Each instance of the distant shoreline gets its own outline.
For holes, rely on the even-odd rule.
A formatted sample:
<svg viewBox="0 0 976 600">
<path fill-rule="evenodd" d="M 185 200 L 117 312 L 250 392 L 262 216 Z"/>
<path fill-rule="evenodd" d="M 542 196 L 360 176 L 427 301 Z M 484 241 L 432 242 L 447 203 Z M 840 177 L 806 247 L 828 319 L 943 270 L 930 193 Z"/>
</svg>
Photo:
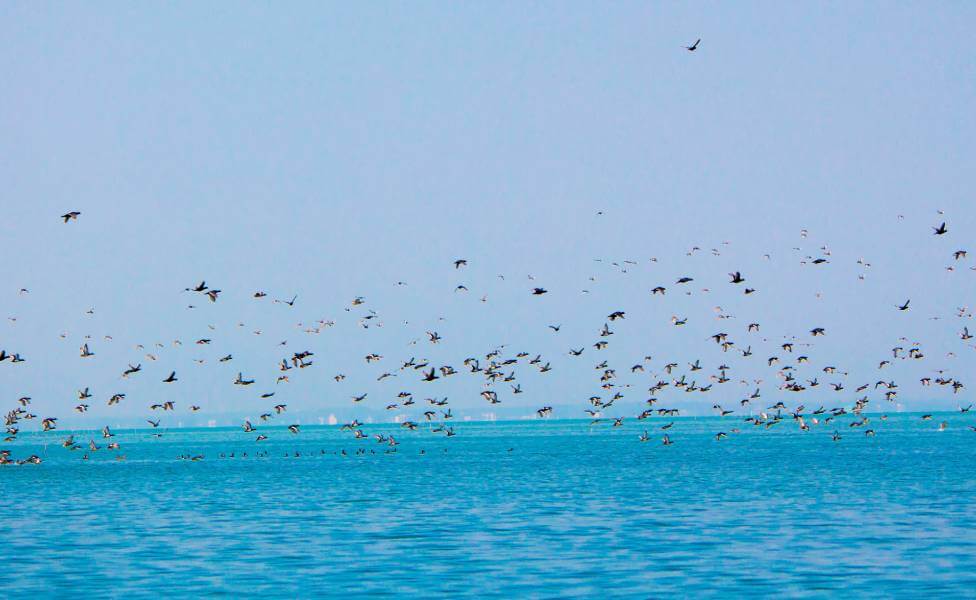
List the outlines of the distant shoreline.
<svg viewBox="0 0 976 600">
<path fill-rule="evenodd" d="M 498 419 L 494 420 L 476 419 L 467 420 L 455 418 L 443 422 L 455 427 L 462 425 L 488 426 L 493 425 L 520 425 L 549 423 L 590 425 L 592 419 L 584 418 L 552 418 Z M 709 421 L 742 424 L 749 415 L 745 414 L 739 416 L 691 415 L 668 417 L 655 417 L 639 420 L 635 417 L 625 417 L 624 424 L 640 423 L 647 424 L 677 421 Z M 197 426 L 168 427 L 164 428 L 132 427 L 121 425 L 109 425 L 115 434 L 144 432 L 229 431 L 240 430 L 241 426 L 233 425 Z M 859 417 L 878 418 L 883 415 L 900 420 L 914 416 L 932 415 L 933 420 L 952 415 L 960 416 L 965 413 L 956 411 L 871 412 L 863 411 L 859 416 L 849 412 L 834 418 L 845 417 Z M 100 437 L 101 427 L 83 428 L 69 428 L 65 427 L 50 431 L 34 430 L 21 432 L 21 436 L 45 434 L 56 436 L 60 434 L 75 434 L 85 432 L 96 432 Z M 342 423 L 334 424 L 300 423 L 303 430 L 338 430 L 344 427 Z M 391 428 L 400 428 L 400 423 L 393 421 L 362 423 L 356 429 Z M 287 430 L 288 424 L 263 424 L 256 425 L 256 430 Z M 593 427 L 608 427 L 614 420 L 610 417 L 601 417 L 601 423 Z M 439 420 L 419 423 L 421 427 L 443 423 Z M 793 421 L 789 414 L 784 413 L 783 424 L 788 425 Z M 814 416 L 810 413 L 804 413 L 805 419 Z M 822 416 L 831 416 L 829 412 Z"/>
</svg>

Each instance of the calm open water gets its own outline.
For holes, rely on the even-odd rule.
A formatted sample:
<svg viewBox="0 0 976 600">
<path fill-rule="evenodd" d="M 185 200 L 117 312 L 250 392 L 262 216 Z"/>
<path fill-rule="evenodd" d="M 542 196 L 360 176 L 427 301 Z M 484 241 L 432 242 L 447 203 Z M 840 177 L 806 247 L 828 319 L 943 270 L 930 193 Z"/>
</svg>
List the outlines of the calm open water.
<svg viewBox="0 0 976 600">
<path fill-rule="evenodd" d="M 878 436 L 870 438 L 844 420 L 803 434 L 790 422 L 767 431 L 727 419 L 676 419 L 670 448 L 659 443 L 661 419 L 592 428 L 583 421 L 455 423 L 456 437 L 402 431 L 391 425 L 366 427 L 366 433 L 393 432 L 401 442 L 395 455 L 372 439 L 359 441 L 333 427 L 305 427 L 297 437 L 280 428 L 260 427 L 271 439 L 260 444 L 238 429 L 173 430 L 156 440 L 146 431 L 116 433 L 127 460 L 118 462 L 104 449 L 87 461 L 57 444 L 67 433 L 27 434 L 7 447 L 19 458 L 36 451 L 46 459 L 42 465 L 0 467 L 0 597 L 281 596 L 368 594 L 392 596 L 470 595 L 514 597 L 709 595 L 917 597 L 936 593 L 952 597 L 976 596 L 976 432 L 967 429 L 976 416 L 956 414 L 922 422 L 917 415 L 870 421 Z M 718 443 L 711 435 L 734 426 L 744 431 Z M 204 454 L 199 463 L 177 459 L 182 453 Z M 653 441 L 641 444 L 636 438 L 647 427 Z M 947 432 L 935 431 L 941 420 L 950 422 Z M 270 457 L 254 458 L 255 449 L 267 450 Z M 87 447 L 88 432 L 75 437 Z M 354 455 L 358 447 L 377 454 Z M 832 443 L 834 428 L 844 437 Z"/>
</svg>

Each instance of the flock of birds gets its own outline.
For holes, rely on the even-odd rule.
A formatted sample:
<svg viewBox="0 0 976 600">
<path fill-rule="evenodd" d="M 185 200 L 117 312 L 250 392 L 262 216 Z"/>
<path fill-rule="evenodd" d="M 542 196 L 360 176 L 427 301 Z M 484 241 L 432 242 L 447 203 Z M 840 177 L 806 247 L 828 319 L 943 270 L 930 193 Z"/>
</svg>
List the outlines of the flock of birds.
<svg viewBox="0 0 976 600">
<path fill-rule="evenodd" d="M 749 427 L 766 430 L 791 424 L 801 431 L 825 427 L 834 441 L 841 441 L 840 425 L 872 437 L 877 433 L 868 409 L 874 392 L 886 403 L 894 403 L 902 387 L 893 378 L 871 377 L 854 381 L 850 371 L 830 362 L 811 367 L 815 339 L 829 335 L 825 327 L 812 323 L 804 337 L 784 336 L 784 341 L 773 343 L 761 334 L 762 323 L 753 320 L 735 330 L 714 332 L 709 339 L 721 349 L 723 360 L 708 366 L 699 357 L 692 361 L 657 360 L 649 354 L 621 367 L 605 357 L 617 328 L 622 327 L 628 313 L 612 309 L 587 343 L 570 346 L 564 356 L 585 364 L 588 358 L 595 374 L 593 391 L 583 401 L 582 412 L 561 417 L 589 416 L 591 426 L 621 427 L 627 418 L 654 423 L 659 433 L 652 437 L 649 426 L 638 436 L 641 443 L 657 438 L 665 446 L 673 445 L 681 408 L 666 405 L 666 394 L 711 394 L 723 397 L 711 409 L 731 426 L 713 434 L 720 441 Z M 364 362 L 377 370 L 376 383 L 392 378 L 408 378 L 425 390 L 421 393 L 407 388 L 379 401 L 403 430 L 423 430 L 450 438 L 458 433 L 451 424 L 454 415 L 448 398 L 431 393 L 435 381 L 468 375 L 481 382 L 480 399 L 490 407 L 525 393 L 519 370 L 530 369 L 544 375 L 554 370 L 551 360 L 531 351 L 512 352 L 503 344 L 481 354 L 472 354 L 455 364 L 437 364 L 425 358 L 389 358 L 375 351 L 364 355 Z M 5 443 L 17 440 L 23 423 L 38 422 L 43 432 L 57 432 L 60 418 L 31 413 L 32 397 L 23 395 L 5 414 Z M 276 400 L 276 390 L 257 394 L 266 407 L 256 419 L 244 418 L 240 431 L 258 444 L 274 432 L 264 424 L 286 417 L 288 404 Z M 101 443 L 92 435 L 85 444 L 70 433 L 59 442 L 67 451 L 79 451 L 85 461 L 98 451 L 115 451 L 117 460 L 125 457 L 112 429 L 106 424 L 100 431 Z M 276 365 L 275 386 L 280 386 L 316 364 L 314 351 L 305 349 L 286 354 Z M 896 361 L 930 360 L 921 343 L 901 337 L 877 363 L 880 372 Z M 740 361 L 762 361 L 776 378 L 776 402 L 764 402 L 765 378 L 735 377 Z M 397 452 L 398 440 L 394 432 L 365 434 L 362 421 L 356 417 L 339 428 L 356 440 L 371 440 L 384 446 L 387 453 Z M 617 407 L 639 384 L 623 381 L 621 375 L 645 378 L 646 396 L 638 413 L 627 415 Z M 965 384 L 942 367 L 919 380 L 919 386 L 938 386 L 959 395 Z M 354 313 L 360 327 L 383 326 L 379 314 L 359 295 L 345 310 Z M 691 296 L 695 277 L 681 276 L 669 285 L 663 283 L 648 290 L 651 299 L 681 293 Z M 151 415 L 201 410 L 201 405 L 178 406 L 174 399 L 148 404 Z M 183 290 L 217 304 L 223 291 L 202 281 Z M 747 297 L 756 292 L 743 271 L 729 272 L 727 284 Z M 11 450 L 0 448 L 0 465 L 42 463 L 42 456 L 14 457 Z M 95 400 L 89 385 L 78 390 L 74 412 L 85 414 Z M 143 363 L 136 360 L 119 369 L 121 379 L 156 376 L 144 373 Z M 806 256 L 800 263 L 817 267 L 830 262 L 831 252 L 824 245 L 819 256 Z M 297 324 L 305 333 L 318 335 L 336 323 L 322 318 L 310 326 Z M 0 348 L 0 364 L 18 364 L 28 360 L 18 352 Z M 258 380 L 239 370 L 230 385 L 248 388 Z M 80 360 L 97 360 L 88 335 L 79 349 Z M 349 397 L 352 405 L 375 402 L 375 392 L 367 391 Z M 157 342 L 152 352 L 140 343 L 134 347 L 153 363 L 159 360 L 156 351 L 165 345 Z M 110 407 L 132 401 L 122 392 L 114 392 L 103 400 Z M 172 387 L 181 380 L 176 370 L 169 369 L 159 384 Z M 957 332 L 964 347 L 975 348 L 968 326 Z M 436 330 L 426 331 L 426 344 L 441 345 L 445 339 Z M 554 416 L 555 408 L 547 404 L 534 410 L 538 419 Z M 635 260 L 610 263 L 623 273 L 639 264 Z M 81 211 L 69 211 L 60 217 L 66 225 L 79 219 Z M 161 417 L 148 416 L 145 423 L 155 431 L 161 430 Z M 688 317 L 674 314 L 669 324 L 680 328 L 688 323 Z M 889 310 L 910 311 L 910 298 L 892 305 Z M 936 237 L 950 233 L 945 221 L 931 229 Z M 527 292 L 535 298 L 549 293 L 546 288 L 533 285 Z M 299 296 L 272 300 L 293 309 Z M 466 257 L 453 260 L 454 272 L 469 267 Z M 718 306 L 714 317 L 721 321 L 736 319 Z M 953 262 L 967 260 L 966 249 L 952 251 Z M 206 335 L 193 341 L 196 346 L 208 347 L 214 340 Z M 956 309 L 958 319 L 973 318 L 967 306 Z M 288 435 L 300 435 L 300 423 L 287 424 Z M 259 290 L 250 294 L 255 301 L 264 301 L 269 294 Z M 234 361 L 233 353 L 217 357 L 218 365 Z M 747 392 L 729 392 L 730 383 L 739 383 Z M 959 412 L 968 414 L 973 404 L 959 403 Z M 560 335 L 561 324 L 545 325 L 555 335 Z M 683 48 L 692 53 L 698 49 L 701 39 Z M 203 455 L 181 454 L 181 459 L 202 460 Z M 336 383 L 347 379 L 344 373 L 331 375 Z M 457 293 L 469 292 L 462 282 L 453 289 Z M 871 264 L 859 258 L 857 265 L 866 270 Z M 937 428 L 944 431 L 949 423 L 940 421 Z M 923 414 L 921 420 L 932 420 L 932 414 Z M 803 398 L 818 399 L 809 406 Z M 686 254 L 702 252 L 697 246 Z M 882 410 L 878 420 L 888 419 Z"/>
<path fill-rule="evenodd" d="M 718 442 L 749 427 L 764 430 L 791 425 L 801 432 L 824 427 L 834 441 L 842 440 L 841 427 L 873 437 L 878 427 L 867 409 L 875 400 L 894 404 L 902 386 L 892 378 L 873 376 L 857 379 L 846 369 L 834 363 L 817 361 L 815 340 L 829 335 L 827 328 L 812 322 L 805 334 L 773 342 L 761 334 L 763 325 L 757 320 L 731 327 L 734 316 L 715 306 L 715 320 L 731 325 L 711 335 L 708 342 L 720 349 L 723 360 L 709 366 L 699 358 L 692 361 L 662 360 L 646 355 L 623 365 L 611 364 L 608 351 L 615 334 L 627 321 L 627 311 L 610 309 L 602 323 L 594 324 L 592 338 L 584 344 L 570 345 L 561 360 L 574 362 L 572 369 L 593 369 L 593 392 L 581 399 L 580 413 L 558 415 L 575 418 L 587 415 L 592 426 L 620 427 L 627 418 L 649 423 L 639 437 L 640 443 L 656 439 L 665 446 L 674 445 L 681 409 L 667 404 L 667 395 L 708 394 L 722 398 L 711 405 L 714 413 L 730 426 L 714 433 Z M 410 381 L 391 397 L 378 398 L 370 388 L 349 398 L 353 406 L 378 403 L 394 416 L 400 430 L 420 430 L 449 438 L 456 436 L 450 400 L 435 393 L 438 380 L 469 376 L 480 382 L 480 400 L 490 407 L 525 393 L 520 373 L 529 368 L 542 376 L 554 371 L 553 360 L 538 353 L 498 346 L 447 365 L 409 355 L 394 358 L 372 351 L 361 358 L 379 383 L 391 378 Z M 264 425 L 287 417 L 288 404 L 277 400 L 278 389 L 317 364 L 313 350 L 289 351 L 276 363 L 275 390 L 255 394 L 266 408 L 257 418 L 242 421 L 240 434 L 259 444 L 280 431 Z M 58 436 L 59 416 L 32 414 L 32 398 L 22 395 L 5 414 L 5 442 L 16 441 L 24 423 L 36 422 L 43 431 Z M 125 457 L 108 424 L 86 441 L 76 439 L 76 432 L 59 439 L 60 445 L 87 460 L 98 451 L 114 451 L 117 460 Z M 895 361 L 929 361 L 928 352 L 920 342 L 901 337 L 877 362 L 881 373 Z M 117 366 L 120 380 L 158 376 L 159 387 L 178 386 L 182 375 L 173 369 L 147 369 L 140 360 Z M 338 427 L 354 439 L 382 444 L 386 452 L 396 452 L 399 442 L 394 431 L 366 434 L 358 417 Z M 694 293 L 695 277 L 683 276 L 647 290 L 648 302 L 665 302 L 669 295 Z M 97 400 L 90 386 L 79 387 L 74 412 L 85 414 L 93 402 L 104 402 L 110 407 L 134 401 L 119 391 Z M 743 361 L 761 361 L 775 378 L 775 401 L 765 401 L 770 386 L 761 378 L 743 378 L 734 376 Z M 364 329 L 383 325 L 379 313 L 368 306 L 365 297 L 355 297 L 345 309 Z M 937 386 L 959 398 L 965 383 L 944 369 L 932 369 L 932 375 L 919 379 L 920 386 Z M 728 292 L 750 296 L 755 293 L 746 273 L 732 270 L 724 284 Z M 180 405 L 173 399 L 147 405 L 150 415 L 202 410 L 199 404 Z M 202 281 L 183 289 L 214 305 L 221 301 L 222 290 Z M 618 404 L 641 388 L 647 392 L 636 415 L 619 410 Z M 0 449 L 0 464 L 38 464 L 42 456 L 15 457 L 10 449 Z M 248 389 L 259 381 L 241 369 L 227 385 Z M 818 256 L 808 255 L 801 262 L 812 267 L 829 264 L 832 254 L 823 246 Z M 79 361 L 99 360 L 89 335 L 78 349 Z M 0 365 L 23 363 L 28 358 L 11 349 L 0 349 Z M 306 334 L 319 334 L 336 324 L 334 320 L 320 320 L 311 325 L 298 324 Z M 409 346 L 442 344 L 446 341 L 437 330 L 426 330 L 426 339 L 414 340 Z M 976 348 L 967 325 L 957 330 L 961 348 Z M 139 343 L 134 348 L 154 363 L 162 342 L 152 350 Z M 894 315 L 912 309 L 908 298 L 887 307 Z M 548 289 L 533 284 L 525 289 L 529 298 L 547 295 Z M 554 406 L 544 405 L 533 410 L 539 419 L 555 415 Z M 147 416 L 147 425 L 162 436 L 160 416 Z M 460 273 L 469 267 L 467 258 L 454 259 L 452 272 Z M 639 264 L 629 260 L 611 263 L 623 273 Z M 672 315 L 670 325 L 679 329 L 688 322 L 688 316 Z M 193 341 L 195 347 L 208 348 L 215 340 L 203 335 Z M 271 301 L 293 309 L 298 295 Z M 945 222 L 932 228 L 935 236 L 945 236 L 950 232 Z M 75 210 L 61 216 L 65 224 L 78 220 L 81 213 Z M 965 249 L 952 251 L 952 263 L 967 260 Z M 214 357 L 219 365 L 234 362 L 234 355 L 229 353 Z M 287 435 L 301 435 L 300 423 L 287 423 Z M 248 292 L 255 302 L 267 301 L 266 291 Z M 967 306 L 956 309 L 958 319 L 973 318 Z M 560 336 L 561 324 L 544 324 L 552 335 Z M 973 404 L 958 402 L 960 413 L 969 413 Z M 467 285 L 457 284 L 454 293 L 467 293 Z M 347 378 L 342 372 L 330 376 L 337 383 Z M 184 454 L 179 458 L 199 460 L 204 456 Z M 948 423 L 942 420 L 936 427 L 944 431 Z M 857 264 L 866 269 L 871 265 L 862 259 Z M 687 255 L 703 252 L 696 246 Z M 882 408 L 878 421 L 887 420 Z M 931 421 L 931 413 L 920 417 Z"/>
</svg>

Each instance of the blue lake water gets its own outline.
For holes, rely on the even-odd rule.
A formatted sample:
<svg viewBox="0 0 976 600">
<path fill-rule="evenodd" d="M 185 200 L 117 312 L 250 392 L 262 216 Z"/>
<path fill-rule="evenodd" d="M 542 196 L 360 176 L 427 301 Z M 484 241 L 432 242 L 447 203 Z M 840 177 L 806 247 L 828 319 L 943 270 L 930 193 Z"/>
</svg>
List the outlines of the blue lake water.
<svg viewBox="0 0 976 600">
<path fill-rule="evenodd" d="M 976 596 L 976 448 L 975 415 L 957 413 L 923 421 L 915 414 L 870 419 L 875 438 L 841 420 L 805 433 L 789 422 L 768 430 L 728 419 L 675 419 L 672 447 L 661 445 L 660 420 L 630 421 L 617 428 L 578 421 L 455 423 L 456 437 L 377 424 L 363 431 L 393 433 L 401 441 L 394 455 L 373 439 L 358 440 L 334 427 L 304 427 L 297 436 L 282 428 L 260 427 L 271 439 L 260 443 L 238 429 L 171 430 L 156 440 L 149 431 L 117 431 L 123 462 L 103 448 L 83 462 L 84 450 L 69 451 L 58 444 L 67 432 L 25 434 L 4 446 L 18 459 L 37 452 L 44 464 L 0 467 L 0 538 L 4 567 L 0 572 L 0 596 L 135 597 L 153 595 L 196 597 L 203 595 L 284 597 L 340 595 L 562 597 L 700 595 L 907 597 L 938 593 L 953 597 Z M 105 444 L 95 432 L 75 434 L 77 442 Z M 744 431 L 718 442 L 712 435 L 735 427 Z M 198 462 L 179 460 L 181 453 L 205 456 Z M 646 428 L 652 441 L 637 441 Z M 831 441 L 835 428 L 844 439 Z"/>
</svg>

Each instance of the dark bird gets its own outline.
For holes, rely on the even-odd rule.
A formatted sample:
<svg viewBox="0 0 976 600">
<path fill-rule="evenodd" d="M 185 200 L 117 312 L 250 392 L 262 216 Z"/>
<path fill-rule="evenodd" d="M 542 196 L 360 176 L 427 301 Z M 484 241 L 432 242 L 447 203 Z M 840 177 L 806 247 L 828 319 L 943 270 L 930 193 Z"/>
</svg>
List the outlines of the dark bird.
<svg viewBox="0 0 976 600">
<path fill-rule="evenodd" d="M 685 46 L 684 48 L 689 51 L 692 52 L 696 51 L 701 40 L 699 37 L 693 44 L 689 46 Z"/>
</svg>

